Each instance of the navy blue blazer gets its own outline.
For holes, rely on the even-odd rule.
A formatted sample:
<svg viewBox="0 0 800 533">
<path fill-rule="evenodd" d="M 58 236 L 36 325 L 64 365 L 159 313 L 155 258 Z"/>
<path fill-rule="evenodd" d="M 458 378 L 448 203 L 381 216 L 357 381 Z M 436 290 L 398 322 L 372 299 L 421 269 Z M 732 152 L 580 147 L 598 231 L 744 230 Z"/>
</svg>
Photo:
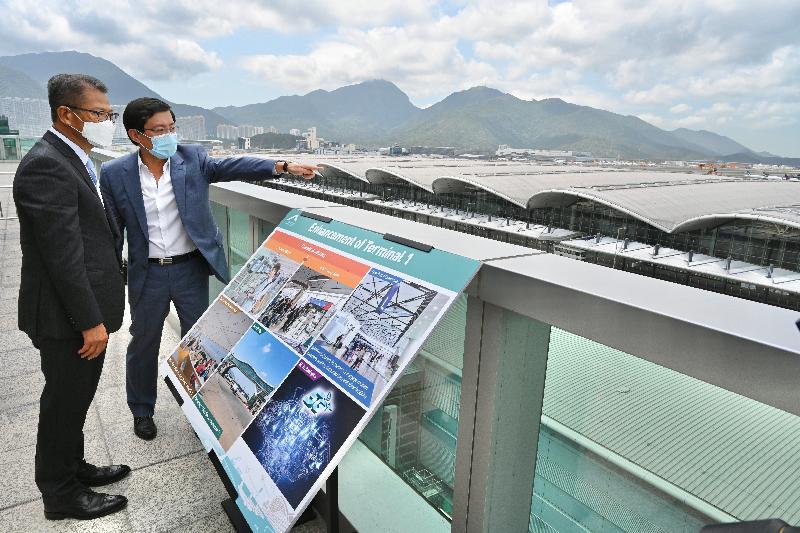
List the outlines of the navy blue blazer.
<svg viewBox="0 0 800 533">
<path fill-rule="evenodd" d="M 170 160 L 170 176 L 181 220 L 187 233 L 209 265 L 210 272 L 226 285 L 230 278 L 224 251 L 222 235 L 212 216 L 209 199 L 209 184 L 222 181 L 265 179 L 274 176 L 275 160 L 250 157 L 216 159 L 208 156 L 207 152 L 198 145 L 180 145 Z M 149 236 L 139 173 L 139 156 L 137 151 L 102 164 L 100 182 L 105 208 L 121 229 L 127 229 L 128 253 L 128 298 L 131 306 L 135 306 L 143 290 L 147 270 L 149 251 Z"/>
</svg>

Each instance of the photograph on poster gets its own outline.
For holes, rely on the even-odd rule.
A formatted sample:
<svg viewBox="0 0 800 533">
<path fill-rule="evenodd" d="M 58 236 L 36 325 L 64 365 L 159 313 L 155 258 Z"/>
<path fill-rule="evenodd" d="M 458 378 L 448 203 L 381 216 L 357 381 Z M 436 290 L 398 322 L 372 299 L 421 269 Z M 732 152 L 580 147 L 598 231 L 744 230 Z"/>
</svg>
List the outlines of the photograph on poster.
<svg viewBox="0 0 800 533">
<path fill-rule="evenodd" d="M 253 320 L 240 310 L 222 295 L 206 312 L 183 339 L 167 361 L 190 396 L 194 396 L 196 392 L 217 369 L 221 362 L 240 338 L 253 325 Z"/>
<path fill-rule="evenodd" d="M 260 315 L 287 280 L 291 278 L 300 265 L 284 256 L 274 252 L 262 245 L 255 254 L 240 271 L 225 290 L 225 294 L 243 310 L 255 317 Z"/>
<path fill-rule="evenodd" d="M 342 308 L 344 312 L 350 313 L 360 325 L 362 334 L 379 343 L 394 347 L 437 295 L 436 291 L 377 269 L 372 269 L 362 281 Z"/>
<path fill-rule="evenodd" d="M 261 316 L 259 321 L 284 342 L 299 353 L 304 353 L 319 332 L 347 298 L 353 289 L 318 272 L 305 266 L 301 266 L 284 286 Z"/>
<path fill-rule="evenodd" d="M 228 357 L 222 361 L 216 374 L 210 378 L 206 384 L 198 390 L 198 394 L 221 430 L 218 440 L 226 451 L 265 404 L 269 396 L 290 371 L 298 360 L 298 356 L 258 324 L 254 324 L 250 330 L 245 334 Z"/>
<path fill-rule="evenodd" d="M 360 330 L 360 325 L 353 315 L 343 311 L 338 311 L 322 330 L 318 338 L 316 343 L 327 351 L 332 354 L 339 354 L 336 356 L 341 356 Z"/>
<path fill-rule="evenodd" d="M 298 506 L 365 413 L 361 407 L 304 361 L 300 361 L 275 392 L 266 406 L 243 434 L 243 439 L 293 509 Z"/>
<path fill-rule="evenodd" d="M 449 300 L 448 296 L 423 286 L 377 269 L 372 269 L 346 302 L 340 311 L 330 320 L 306 355 L 309 360 L 362 403 L 370 405 L 373 396 L 379 394 L 409 358 L 415 354 L 421 337 Z"/>
</svg>

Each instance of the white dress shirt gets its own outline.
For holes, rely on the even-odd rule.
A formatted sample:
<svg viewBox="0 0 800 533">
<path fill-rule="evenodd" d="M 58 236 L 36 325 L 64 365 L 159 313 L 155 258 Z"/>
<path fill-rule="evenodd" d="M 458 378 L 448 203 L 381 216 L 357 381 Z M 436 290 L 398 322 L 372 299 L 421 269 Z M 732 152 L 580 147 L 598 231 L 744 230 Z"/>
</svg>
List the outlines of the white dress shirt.
<svg viewBox="0 0 800 533">
<path fill-rule="evenodd" d="M 73 142 L 56 129 L 52 127 L 48 129 L 63 141 L 74 151 L 81 161 L 85 168 L 90 158 L 88 153 L 87 153 L 79 146 Z M 95 185 L 97 193 L 100 198 L 101 203 L 103 203 L 102 195 L 100 190 L 99 181 L 99 176 Z"/>
<path fill-rule="evenodd" d="M 165 161 L 162 177 L 157 181 L 139 156 L 138 161 L 139 174 L 146 216 L 149 238 L 149 258 L 156 258 L 171 257 L 188 253 L 197 248 L 187 233 L 182 222 L 176 202 L 170 174 L 170 160 Z"/>
</svg>

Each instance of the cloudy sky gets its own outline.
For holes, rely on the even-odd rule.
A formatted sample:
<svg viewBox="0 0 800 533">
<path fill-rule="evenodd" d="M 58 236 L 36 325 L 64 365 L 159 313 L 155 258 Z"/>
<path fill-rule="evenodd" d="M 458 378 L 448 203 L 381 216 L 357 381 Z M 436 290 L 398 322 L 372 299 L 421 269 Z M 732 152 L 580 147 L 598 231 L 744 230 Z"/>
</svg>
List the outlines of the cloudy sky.
<svg viewBox="0 0 800 533">
<path fill-rule="evenodd" d="M 419 106 L 429 106 L 454 91 L 485 84 L 527 99 L 553 97 L 640 117 L 660 127 L 706 129 L 725 134 L 754 149 L 800 158 L 800 0 L 532 0 L 524 1 L 490 0 L 433 2 L 425 0 L 337 1 L 180 0 L 164 1 L 39 0 L 34 8 L 28 0 L 0 0 L 3 28 L 0 55 L 42 51 L 79 50 L 109 59 L 172 101 L 206 106 L 241 105 L 320 88 L 329 89 L 379 77 L 394 82 Z"/>
</svg>

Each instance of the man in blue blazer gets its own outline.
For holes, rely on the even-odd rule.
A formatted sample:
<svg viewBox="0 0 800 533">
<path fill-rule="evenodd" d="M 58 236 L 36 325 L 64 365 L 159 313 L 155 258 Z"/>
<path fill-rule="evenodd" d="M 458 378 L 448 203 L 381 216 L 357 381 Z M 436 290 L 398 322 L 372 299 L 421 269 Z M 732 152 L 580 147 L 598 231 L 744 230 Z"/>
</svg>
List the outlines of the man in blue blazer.
<svg viewBox="0 0 800 533">
<path fill-rule="evenodd" d="M 168 103 L 152 98 L 140 98 L 129 103 L 123 114 L 123 122 L 131 142 L 139 147 L 138 151 L 106 163 L 102 166 L 100 184 L 106 208 L 119 227 L 127 229 L 128 253 L 128 296 L 132 317 L 126 367 L 127 401 L 133 415 L 135 434 L 145 440 L 155 438 L 157 430 L 153 418 L 156 396 L 158 355 L 162 330 L 171 302 L 176 306 L 183 337 L 208 307 L 210 274 L 226 284 L 230 280 L 220 232 L 213 219 L 209 201 L 209 183 L 222 181 L 263 179 L 287 172 L 310 179 L 318 167 L 274 160 L 250 157 L 213 159 L 198 145 L 178 145 L 175 129 L 175 117 Z"/>
</svg>

